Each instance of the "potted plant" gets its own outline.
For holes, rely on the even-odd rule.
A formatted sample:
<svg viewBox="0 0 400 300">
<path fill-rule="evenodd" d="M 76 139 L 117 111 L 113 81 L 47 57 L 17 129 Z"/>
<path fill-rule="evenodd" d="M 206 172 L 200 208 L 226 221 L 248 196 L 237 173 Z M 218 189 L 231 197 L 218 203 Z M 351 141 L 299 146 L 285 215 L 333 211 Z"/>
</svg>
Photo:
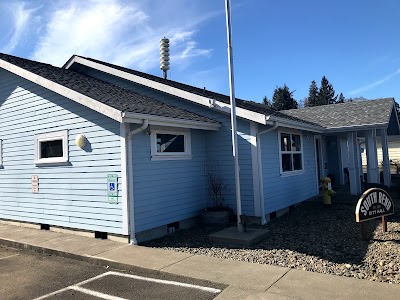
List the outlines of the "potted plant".
<svg viewBox="0 0 400 300">
<path fill-rule="evenodd" d="M 209 192 L 210 206 L 203 211 L 201 216 L 203 225 L 210 226 L 222 226 L 226 227 L 229 223 L 229 216 L 232 211 L 225 203 L 225 195 L 228 190 L 228 185 L 224 182 L 223 178 L 215 173 L 210 172 L 208 175 L 208 188 Z"/>
</svg>

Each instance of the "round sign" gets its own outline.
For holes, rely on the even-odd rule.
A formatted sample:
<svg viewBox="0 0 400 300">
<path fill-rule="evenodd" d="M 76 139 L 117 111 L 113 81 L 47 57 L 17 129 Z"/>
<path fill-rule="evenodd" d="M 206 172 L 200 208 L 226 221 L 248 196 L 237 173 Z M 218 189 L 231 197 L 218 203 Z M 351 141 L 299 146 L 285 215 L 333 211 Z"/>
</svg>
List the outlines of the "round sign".
<svg viewBox="0 0 400 300">
<path fill-rule="evenodd" d="M 364 192 L 357 204 L 355 214 L 356 212 L 356 222 L 362 222 L 377 218 L 384 216 L 390 215 L 394 213 L 394 205 L 393 201 L 390 196 L 385 190 L 378 188 L 371 188 Z"/>
</svg>

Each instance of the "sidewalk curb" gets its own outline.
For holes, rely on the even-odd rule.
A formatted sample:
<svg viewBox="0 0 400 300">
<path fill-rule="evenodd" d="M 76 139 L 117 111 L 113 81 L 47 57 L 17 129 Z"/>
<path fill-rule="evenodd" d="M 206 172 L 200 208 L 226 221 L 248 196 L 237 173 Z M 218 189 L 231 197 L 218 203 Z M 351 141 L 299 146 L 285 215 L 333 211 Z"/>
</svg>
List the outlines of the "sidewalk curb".
<svg viewBox="0 0 400 300">
<path fill-rule="evenodd" d="M 0 238 L 0 246 L 3 246 L 11 248 L 18 249 L 24 251 L 28 251 L 48 255 L 52 255 L 84 262 L 103 267 L 108 268 L 133 272 L 138 275 L 145 276 L 153 277 L 154 275 L 161 276 L 168 274 L 169 278 L 173 278 L 180 279 L 180 281 L 185 282 L 185 280 L 181 280 L 189 277 L 181 275 L 170 273 L 160 270 L 153 269 L 149 269 L 129 264 L 117 262 L 110 260 L 98 258 L 93 256 L 89 256 L 81 255 L 54 249 L 42 247 L 7 239 Z M 211 285 L 219 288 L 223 290 L 229 286 L 225 284 L 218 282 L 213 282 L 208 280 L 193 278 L 191 278 L 199 283 L 207 285 Z M 118 247 L 113 249 L 120 248 Z"/>
</svg>

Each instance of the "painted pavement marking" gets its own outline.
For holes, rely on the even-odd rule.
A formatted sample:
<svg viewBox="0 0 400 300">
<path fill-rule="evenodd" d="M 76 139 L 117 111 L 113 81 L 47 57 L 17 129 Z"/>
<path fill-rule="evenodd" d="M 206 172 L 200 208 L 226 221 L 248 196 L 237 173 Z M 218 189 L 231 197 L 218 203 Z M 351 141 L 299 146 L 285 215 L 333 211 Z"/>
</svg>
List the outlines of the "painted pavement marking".
<svg viewBox="0 0 400 300">
<path fill-rule="evenodd" d="M 109 275 L 116 276 L 125 277 L 133 279 L 145 281 L 158 283 L 162 284 L 171 285 L 187 288 L 197 289 L 202 291 L 216 294 L 222 291 L 219 289 L 196 285 L 179 282 L 152 278 L 135 275 L 109 271 L 81 282 L 47 294 L 34 299 L 32 300 L 41 300 L 69 290 L 73 290 L 103 299 L 110 300 L 128 300 L 128 299 L 110 295 L 88 289 L 81 287 L 81 286 Z"/>
</svg>

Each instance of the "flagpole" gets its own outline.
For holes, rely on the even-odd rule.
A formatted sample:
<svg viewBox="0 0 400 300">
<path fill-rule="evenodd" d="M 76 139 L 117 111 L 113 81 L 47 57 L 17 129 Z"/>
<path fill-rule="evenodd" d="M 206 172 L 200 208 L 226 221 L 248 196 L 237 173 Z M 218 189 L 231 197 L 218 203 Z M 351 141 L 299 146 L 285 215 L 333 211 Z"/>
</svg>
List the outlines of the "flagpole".
<svg viewBox="0 0 400 300">
<path fill-rule="evenodd" d="M 228 60 L 230 84 L 230 91 L 231 113 L 232 141 L 234 162 L 235 184 L 237 216 L 237 223 L 238 231 L 241 232 L 243 231 L 243 227 L 241 221 L 241 213 L 242 215 L 241 206 L 240 179 L 239 174 L 238 148 L 237 137 L 236 109 L 234 82 L 233 60 L 232 47 L 231 18 L 231 9 L 230 0 L 225 0 L 226 8 L 226 26 L 227 30 L 228 54 Z"/>
</svg>

